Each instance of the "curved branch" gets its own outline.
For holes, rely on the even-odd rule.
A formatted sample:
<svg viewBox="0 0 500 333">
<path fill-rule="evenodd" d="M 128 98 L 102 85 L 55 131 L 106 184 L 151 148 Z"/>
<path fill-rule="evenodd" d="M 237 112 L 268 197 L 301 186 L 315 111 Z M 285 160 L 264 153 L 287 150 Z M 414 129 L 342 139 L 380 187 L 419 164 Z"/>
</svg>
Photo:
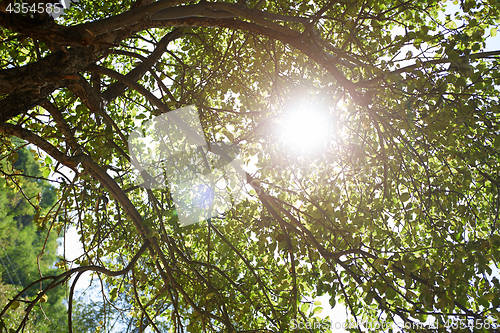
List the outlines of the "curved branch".
<svg viewBox="0 0 500 333">
<path fill-rule="evenodd" d="M 29 314 L 33 308 L 47 292 L 68 279 L 75 273 L 79 271 L 78 278 L 86 271 L 97 271 L 109 276 L 117 276 L 125 274 L 133 267 L 141 255 L 142 255 L 149 245 L 147 241 L 146 241 L 124 269 L 117 271 L 111 271 L 103 267 L 90 265 L 91 266 L 85 266 L 72 269 L 57 276 L 49 276 L 41 278 L 32 283 L 15 296 L 4 308 L 0 314 L 0 317 L 4 315 L 7 310 L 9 309 L 13 302 L 17 300 L 21 295 L 32 287 L 44 280 L 51 279 L 53 280 L 43 291 L 39 293 L 35 299 L 31 301 L 29 306 L 25 310 L 26 314 L 20 326 L 21 328 L 25 323 Z M 76 279 L 71 288 L 72 293 L 70 295 L 69 311 L 71 312 L 72 306 L 72 297 L 75 284 L 78 279 Z M 69 323 L 71 323 L 71 317 L 69 317 Z"/>
<path fill-rule="evenodd" d="M 331 56 L 322 49 L 317 47 L 314 38 L 304 39 L 300 38 L 301 34 L 278 24 L 279 28 L 266 26 L 234 19 L 217 19 L 197 17 L 190 18 L 166 20 L 155 20 L 150 23 L 148 27 L 177 27 L 181 26 L 204 27 L 218 27 L 232 29 L 236 29 L 259 34 L 282 42 L 290 45 L 305 54 L 306 56 L 320 65 L 331 74 L 338 83 L 346 89 L 353 98 L 353 100 L 357 105 L 365 106 L 371 103 L 371 98 L 366 97 L 357 91 L 358 88 L 355 83 L 346 78 L 342 72 L 337 67 Z M 282 31 L 286 28 L 286 32 Z"/>
<path fill-rule="evenodd" d="M 145 315 L 157 333 L 160 333 L 160 331 L 157 326 L 151 318 L 144 307 L 144 306 L 141 301 L 139 295 L 137 291 L 136 279 L 135 278 L 134 272 L 132 269 L 132 284 L 135 297 L 138 304 L 141 310 Z M 141 320 L 141 324 L 142 326 L 142 322 Z"/>
<path fill-rule="evenodd" d="M 286 21 L 288 17 L 276 14 L 270 15 L 267 13 L 257 10 L 252 10 L 235 4 L 225 3 L 200 3 L 200 4 L 163 9 L 150 17 L 154 20 L 166 20 L 187 18 L 200 16 L 204 18 L 211 18 L 215 19 L 240 17 L 251 20 L 262 26 L 275 30 L 287 35 L 295 37 L 299 37 L 300 33 L 288 28 L 263 18 L 265 16 Z"/>
<path fill-rule="evenodd" d="M 161 0 L 150 4 L 142 6 L 136 9 L 132 9 L 121 14 L 97 21 L 87 23 L 74 28 L 82 31 L 85 30 L 89 31 L 95 36 L 108 32 L 123 28 L 137 23 L 151 15 L 163 9 L 187 2 L 189 0 Z"/>
<path fill-rule="evenodd" d="M 79 279 L 84 272 L 82 271 L 83 272 L 79 272 L 76 277 L 72 284 L 70 291 L 68 303 L 68 329 L 69 333 L 73 333 L 72 322 L 72 313 L 73 301 L 73 297 L 75 289 L 75 287 Z"/>
<path fill-rule="evenodd" d="M 68 327 L 69 333 L 73 333 L 72 326 L 72 308 L 73 304 L 72 303 L 74 292 L 75 287 L 78 280 L 85 271 L 90 270 L 97 271 L 102 273 L 108 276 L 117 276 L 126 274 L 135 264 L 139 258 L 144 252 L 147 248 L 148 244 L 149 243 L 145 242 L 136 254 L 125 268 L 119 271 L 111 271 L 98 266 L 85 266 L 82 268 L 89 268 L 85 270 L 80 270 L 77 276 L 73 282 L 71 287 L 68 304 Z M 76 270 L 80 268 L 76 268 Z"/>
<path fill-rule="evenodd" d="M 66 85 L 68 80 L 78 79 L 78 77 L 74 75 L 84 67 L 93 62 L 97 59 L 97 54 L 93 53 L 90 49 L 82 48 L 72 48 L 66 52 L 60 51 L 54 53 L 37 62 L 20 67 L 0 70 L 0 95 L 9 95 L 0 101 L 0 122 L 4 122 L 31 109 L 45 99 L 54 91 Z"/>
</svg>

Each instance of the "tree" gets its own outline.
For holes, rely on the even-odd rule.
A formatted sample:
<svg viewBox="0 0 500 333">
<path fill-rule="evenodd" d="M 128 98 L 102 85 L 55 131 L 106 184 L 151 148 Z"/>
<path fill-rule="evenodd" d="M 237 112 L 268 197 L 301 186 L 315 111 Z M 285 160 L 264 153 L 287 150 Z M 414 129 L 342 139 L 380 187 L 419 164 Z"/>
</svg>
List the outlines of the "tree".
<svg viewBox="0 0 500 333">
<path fill-rule="evenodd" d="M 497 89 L 500 51 L 484 51 L 486 37 L 496 35 L 500 14 L 499 2 L 466 0 L 456 6 L 440 1 L 215 1 L 136 1 L 76 2 L 56 21 L 43 14 L 0 13 L 2 32 L 0 84 L 0 132 L 5 143 L 15 135 L 42 150 L 56 162 L 51 168 L 62 180 L 56 210 L 63 217 L 46 219 L 55 229 L 69 223 L 78 227 L 85 250 L 78 267 L 48 278 L 44 293 L 89 270 L 103 280 L 106 303 L 128 299 L 131 308 L 123 309 L 139 332 L 150 326 L 153 331 L 196 332 L 249 332 L 318 331 L 332 328 L 312 318 L 322 310 L 309 300 L 325 293 L 330 296 L 330 304 L 343 303 L 355 323 L 353 331 L 377 323 L 389 330 L 432 331 L 426 320 L 433 317 L 437 330 L 490 331 L 499 318 L 500 286 L 497 276 L 500 240 L 497 224 L 499 212 L 499 109 Z M 143 173 L 144 184 L 137 184 L 127 139 L 136 126 L 187 105 L 195 105 L 208 142 L 230 141 L 239 145 L 241 161 L 255 163 L 257 171 L 244 175 L 250 187 L 248 195 L 224 213 L 201 223 L 180 228 L 175 210 L 175 192 L 168 187 L 146 186 L 157 174 Z M 280 143 L 279 124 L 289 117 L 287 110 L 297 106 L 306 121 L 317 109 L 328 116 L 336 133 L 317 151 L 309 153 Z M 73 282 L 69 295 L 69 329 L 72 333 Z M 27 313 L 40 298 L 42 293 L 28 302 Z M 2 157 L 15 153 L 5 144 Z M 305 123 L 296 129 L 298 137 L 306 131 Z M 228 155 L 214 148 L 225 159 Z"/>
<path fill-rule="evenodd" d="M 16 159 L 11 168 L 6 168 L 2 170 L 5 179 L 1 179 L 2 189 L 0 196 L 0 210 L 3 214 L 0 218 L 0 246 L 0 258 L 1 264 L 0 268 L 1 280 L 11 285 L 1 285 L 6 290 L 5 295 L 13 296 L 15 290 L 20 291 L 42 276 L 58 275 L 63 271 L 53 265 L 60 261 L 56 253 L 58 243 L 57 239 L 58 233 L 50 232 L 43 220 L 38 223 L 34 217 L 49 214 L 56 201 L 55 188 L 43 179 L 39 164 L 30 150 L 24 147 L 16 151 L 15 155 Z M 38 332 L 59 332 L 58 327 L 66 327 L 67 309 L 63 302 L 66 292 L 65 288 L 57 288 L 41 305 L 36 307 L 33 322 L 29 329 L 36 327 Z M 37 287 L 31 288 L 22 293 L 22 301 L 36 296 L 47 284 L 42 283 Z M 16 179 L 13 175 L 21 174 L 26 177 Z M 51 319 L 46 320 L 47 316 Z"/>
</svg>

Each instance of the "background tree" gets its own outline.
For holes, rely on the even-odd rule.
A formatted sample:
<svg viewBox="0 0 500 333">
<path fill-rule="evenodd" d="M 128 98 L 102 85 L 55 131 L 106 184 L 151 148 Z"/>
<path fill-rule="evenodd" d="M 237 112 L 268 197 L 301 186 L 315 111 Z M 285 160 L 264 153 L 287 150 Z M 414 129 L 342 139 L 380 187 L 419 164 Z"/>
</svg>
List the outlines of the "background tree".
<svg viewBox="0 0 500 333">
<path fill-rule="evenodd" d="M 42 149 L 55 160 L 54 172 L 63 178 L 54 216 L 43 220 L 55 230 L 71 223 L 78 227 L 85 253 L 76 263 L 81 266 L 47 279 L 46 293 L 85 271 L 94 271 L 109 289 L 103 288 L 106 303 L 132 299 L 128 314 L 137 330 L 206 332 L 225 331 L 289 331 L 292 322 L 309 322 L 321 308 L 310 310 L 311 298 L 328 292 L 331 307 L 342 301 L 361 330 L 364 319 L 409 327 L 433 317 L 442 327 L 436 330 L 451 330 L 458 319 L 473 320 L 473 326 L 458 329 L 474 331 L 493 330 L 483 321 L 499 319 L 500 287 L 497 277 L 500 240 L 497 225 L 499 211 L 498 66 L 499 51 L 484 51 L 486 37 L 496 35 L 500 6 L 496 1 L 462 1 L 447 14 L 442 1 L 219 1 L 135 1 L 81 1 L 56 21 L 27 14 L 0 13 L 2 32 L 0 84 L 0 130 L 5 141 L 14 135 Z M 243 162 L 256 161 L 257 171 L 245 175 L 251 189 L 247 198 L 210 223 L 178 228 L 169 189 L 148 190 L 138 184 L 130 163 L 127 139 L 133 128 L 157 115 L 192 103 L 197 107 L 208 142 L 229 141 L 239 144 Z M 322 149 L 306 154 L 296 145 L 280 144 L 278 126 L 292 116 L 286 111 L 298 106 L 299 112 L 310 117 L 317 108 L 328 114 L 336 133 L 323 142 Z M 41 297 L 41 293 L 27 304 L 27 314 Z M 3 157 L 14 153 L 7 144 L 2 150 Z M 74 292 L 72 283 L 69 295 L 70 315 Z M 307 133 L 304 122 L 296 134 Z M 72 333 L 72 316 L 67 319 Z"/>
<path fill-rule="evenodd" d="M 1 168 L 4 179 L 0 180 L 2 184 L 2 191 L 0 195 L 0 210 L 3 214 L 0 218 L 0 259 L 2 264 L 0 268 L 2 282 L 10 284 L 1 287 L 5 290 L 4 297 L 13 297 L 15 290 L 20 291 L 42 276 L 62 274 L 62 271 L 53 265 L 59 261 L 57 254 L 58 241 L 56 232 L 50 233 L 44 222 L 39 220 L 40 215 L 46 215 L 56 203 L 56 190 L 43 178 L 39 163 L 35 160 L 32 152 L 27 148 L 22 148 L 17 150 L 11 161 L 15 158 L 15 162 L 9 167 Z M 30 329 L 37 327 L 37 331 L 44 332 L 54 332 L 63 331 L 67 323 L 66 306 L 62 303 L 66 293 L 64 288 L 58 288 L 45 301 L 41 306 L 37 306 L 34 315 L 34 322 Z M 21 295 L 24 300 L 35 297 L 47 284 L 42 283 L 36 287 L 27 290 Z M 25 177 L 14 177 L 14 175 L 24 175 Z M 46 320 L 47 316 L 51 319 Z"/>
</svg>

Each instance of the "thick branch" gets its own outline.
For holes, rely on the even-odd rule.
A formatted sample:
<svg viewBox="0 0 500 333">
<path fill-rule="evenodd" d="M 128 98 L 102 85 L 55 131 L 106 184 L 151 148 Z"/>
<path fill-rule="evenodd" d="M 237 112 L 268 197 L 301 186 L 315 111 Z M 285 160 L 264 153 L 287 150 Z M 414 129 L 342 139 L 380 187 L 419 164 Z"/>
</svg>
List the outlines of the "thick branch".
<svg viewBox="0 0 500 333">
<path fill-rule="evenodd" d="M 22 92 L 13 93 L 0 100 L 0 122 L 5 122 L 19 115 L 28 111 L 40 103 L 40 101 L 44 100 L 54 91 L 64 85 L 64 82 L 59 82 L 57 83 L 48 83 L 39 89 L 33 89 Z"/>
<path fill-rule="evenodd" d="M 285 21 L 292 19 L 296 20 L 302 18 L 296 18 L 280 15 L 267 13 L 257 10 L 252 10 L 235 4 L 225 3 L 199 3 L 201 4 L 169 8 L 164 9 L 154 14 L 151 18 L 154 20 L 164 20 L 179 19 L 199 16 L 205 18 L 213 18 L 215 19 L 239 17 L 251 20 L 262 26 L 267 27 L 291 36 L 298 37 L 300 33 L 263 18 L 268 17 Z M 303 23 L 308 20 L 304 18 Z"/>
<path fill-rule="evenodd" d="M 56 89 L 63 87 L 68 79 L 73 79 L 77 77 L 73 75 L 82 69 L 82 68 L 95 61 L 95 55 L 89 49 L 79 48 L 75 48 L 66 52 L 60 51 L 50 55 L 40 61 L 17 68 L 0 70 L 0 94 L 10 95 L 0 101 L 0 122 L 4 122 L 32 108 Z"/>
<path fill-rule="evenodd" d="M 68 328 L 70 333 L 74 332 L 72 331 L 72 311 L 74 291 L 77 282 L 79 278 L 85 271 L 90 270 L 97 271 L 109 276 L 117 276 L 126 274 L 130 271 L 140 257 L 148 247 L 148 242 L 144 243 L 136 254 L 125 268 L 119 271 L 110 271 L 101 267 L 97 266 L 90 266 L 78 267 L 81 268 L 88 268 L 85 270 L 80 270 L 78 275 L 75 279 L 71 287 L 71 290 L 69 295 L 68 308 Z"/>
<path fill-rule="evenodd" d="M 18 68 L 6 69 L 0 71 L 0 92 L 4 95 L 29 90 L 35 87 L 41 87 L 50 82 L 59 82 L 72 77 L 67 77 L 77 72 L 90 63 L 95 61 L 94 55 L 87 49 L 83 48 L 75 48 L 68 51 L 68 53 L 61 51 L 54 53 L 35 63 L 32 63 Z"/>
<path fill-rule="evenodd" d="M 133 9 L 118 15 L 101 20 L 92 22 L 78 26 L 78 29 L 90 31 L 96 36 L 104 33 L 123 28 L 137 23 L 160 10 L 174 6 L 183 3 L 188 2 L 188 0 L 161 0 L 150 4 L 142 6 L 136 9 Z"/>
</svg>

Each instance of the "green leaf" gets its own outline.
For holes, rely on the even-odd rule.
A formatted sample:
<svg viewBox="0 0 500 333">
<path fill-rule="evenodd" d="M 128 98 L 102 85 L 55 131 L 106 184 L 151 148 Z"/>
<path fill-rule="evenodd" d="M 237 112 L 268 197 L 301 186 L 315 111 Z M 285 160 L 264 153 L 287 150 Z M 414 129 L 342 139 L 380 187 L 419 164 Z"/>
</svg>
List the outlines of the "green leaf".
<svg viewBox="0 0 500 333">
<path fill-rule="evenodd" d="M 39 227 L 40 227 L 39 221 L 40 213 L 41 212 L 39 208 L 37 208 L 35 213 L 33 217 L 33 224 Z"/>
<path fill-rule="evenodd" d="M 45 293 L 39 300 L 40 303 L 43 303 L 47 302 L 48 298 L 48 297 Z"/>
<path fill-rule="evenodd" d="M 314 307 L 313 313 L 316 315 L 320 314 L 321 312 L 322 314 L 323 308 L 321 307 L 316 307 L 315 309 Z"/>
<path fill-rule="evenodd" d="M 145 225 L 149 227 L 153 226 L 154 221 L 155 219 L 154 217 L 150 217 L 150 218 L 145 219 L 141 222 Z"/>
<path fill-rule="evenodd" d="M 43 170 L 42 173 L 43 178 L 48 178 L 51 172 L 51 171 L 50 167 L 45 167 L 41 169 Z"/>
<path fill-rule="evenodd" d="M 488 293 L 483 296 L 487 301 L 492 301 L 495 297 L 495 293 L 491 292 Z"/>
<path fill-rule="evenodd" d="M 88 109 L 87 108 L 84 104 L 80 104 L 78 105 L 77 105 L 76 109 L 75 107 L 76 111 L 77 111 L 81 113 L 86 113 Z"/>
<path fill-rule="evenodd" d="M 20 302 L 19 301 L 16 301 L 12 302 L 12 303 L 10 307 L 11 310 L 15 310 L 20 306 Z"/>
<path fill-rule="evenodd" d="M 392 300 L 393 299 L 395 298 L 397 294 L 395 290 L 392 288 L 390 287 L 386 289 L 386 294 L 387 298 Z"/>
<path fill-rule="evenodd" d="M 116 300 L 117 297 L 118 287 L 113 288 L 110 292 L 110 300 L 112 301 Z"/>
<path fill-rule="evenodd" d="M 496 37 L 497 33 L 497 28 L 491 28 L 490 33 L 491 37 Z"/>
<path fill-rule="evenodd" d="M 410 195 L 409 193 L 405 192 L 406 193 L 402 193 L 400 197 L 402 202 L 405 202 L 409 200 L 411 196 Z"/>
<path fill-rule="evenodd" d="M 449 29 L 457 29 L 457 26 L 455 22 L 453 21 L 448 21 L 445 25 L 446 28 Z"/>
</svg>

